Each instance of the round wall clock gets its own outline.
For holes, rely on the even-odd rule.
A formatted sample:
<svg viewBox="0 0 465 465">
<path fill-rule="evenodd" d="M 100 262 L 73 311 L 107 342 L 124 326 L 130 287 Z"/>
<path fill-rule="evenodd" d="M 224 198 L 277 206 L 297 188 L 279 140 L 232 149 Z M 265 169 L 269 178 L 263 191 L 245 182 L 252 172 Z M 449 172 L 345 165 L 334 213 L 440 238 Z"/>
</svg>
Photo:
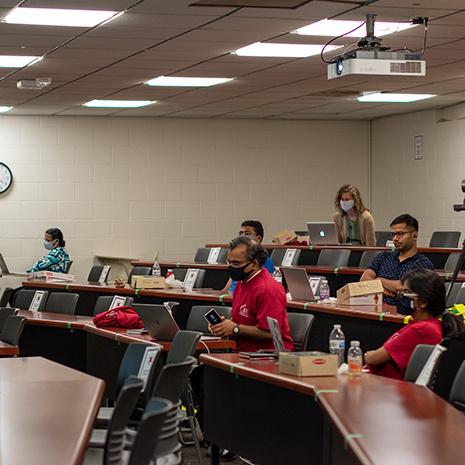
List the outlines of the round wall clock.
<svg viewBox="0 0 465 465">
<path fill-rule="evenodd" d="M 12 183 L 13 178 L 12 173 L 9 167 L 5 164 L 1 162 L 0 163 L 0 194 L 3 193 L 8 190 Z"/>
</svg>

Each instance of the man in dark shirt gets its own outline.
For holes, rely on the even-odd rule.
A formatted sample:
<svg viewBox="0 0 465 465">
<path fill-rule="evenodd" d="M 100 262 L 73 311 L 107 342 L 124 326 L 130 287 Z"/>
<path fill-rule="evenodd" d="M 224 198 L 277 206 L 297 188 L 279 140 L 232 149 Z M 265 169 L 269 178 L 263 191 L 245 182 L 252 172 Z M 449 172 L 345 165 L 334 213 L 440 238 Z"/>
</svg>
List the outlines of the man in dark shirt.
<svg viewBox="0 0 465 465">
<path fill-rule="evenodd" d="M 398 293 L 402 291 L 401 279 L 404 274 L 411 269 L 420 268 L 434 269 L 432 262 L 427 258 L 418 252 L 417 246 L 418 230 L 418 222 L 415 218 L 408 214 L 403 214 L 393 220 L 390 226 L 392 230 L 392 235 L 395 248 L 393 252 L 387 251 L 379 253 L 372 261 L 361 277 L 361 281 L 377 279 L 381 280 L 384 290 L 383 302 L 390 305 L 396 305 L 398 313 L 405 314 L 410 314 L 410 299 L 397 297 Z"/>
</svg>

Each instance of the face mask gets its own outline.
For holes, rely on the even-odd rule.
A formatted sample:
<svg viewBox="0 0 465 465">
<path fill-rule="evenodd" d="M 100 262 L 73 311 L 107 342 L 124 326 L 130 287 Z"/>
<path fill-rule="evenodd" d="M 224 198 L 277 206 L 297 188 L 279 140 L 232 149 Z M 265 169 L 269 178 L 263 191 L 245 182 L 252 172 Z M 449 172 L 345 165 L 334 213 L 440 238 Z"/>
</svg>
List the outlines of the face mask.
<svg viewBox="0 0 465 465">
<path fill-rule="evenodd" d="M 234 267 L 230 266 L 228 267 L 228 271 L 232 280 L 235 281 L 242 281 L 246 280 L 252 271 L 251 271 L 247 273 L 244 271 L 252 262 L 248 263 L 242 267 Z"/>
<path fill-rule="evenodd" d="M 44 241 L 44 246 L 46 250 L 52 250 L 54 249 L 53 242 L 55 241 L 50 242 L 46 241 Z"/>
<path fill-rule="evenodd" d="M 344 201 L 340 200 L 340 204 L 342 209 L 346 212 L 350 210 L 350 209 L 354 207 L 354 201 L 352 200 Z"/>
</svg>

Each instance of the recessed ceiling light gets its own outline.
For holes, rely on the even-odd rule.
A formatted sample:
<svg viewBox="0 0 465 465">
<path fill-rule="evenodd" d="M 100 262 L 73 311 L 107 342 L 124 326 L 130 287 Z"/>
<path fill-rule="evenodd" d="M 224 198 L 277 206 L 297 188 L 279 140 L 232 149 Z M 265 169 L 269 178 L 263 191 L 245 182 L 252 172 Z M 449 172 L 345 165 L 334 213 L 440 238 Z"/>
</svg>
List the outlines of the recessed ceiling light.
<svg viewBox="0 0 465 465">
<path fill-rule="evenodd" d="M 180 77 L 160 76 L 147 82 L 148 85 L 153 86 L 169 86 L 192 87 L 206 87 L 221 84 L 232 80 L 232 78 L 212 78 L 190 77 Z"/>
<path fill-rule="evenodd" d="M 361 27 L 364 21 L 354 21 L 334 20 L 324 19 L 317 22 L 298 29 L 295 32 L 301 35 L 321 36 L 336 37 L 346 33 L 358 27 L 358 29 L 344 36 L 347 37 L 364 37 L 367 28 Z M 416 26 L 409 22 L 401 22 L 397 23 L 393 22 L 374 22 L 374 36 L 379 37 L 398 32 Z"/>
<path fill-rule="evenodd" d="M 291 57 L 300 58 L 312 56 L 320 54 L 324 45 L 299 44 L 267 43 L 257 42 L 234 51 L 237 55 L 242 56 L 269 57 Z M 326 46 L 327 51 L 339 48 L 339 46 Z"/>
<path fill-rule="evenodd" d="M 149 101 L 145 100 L 141 101 L 121 100 L 99 100 L 95 99 L 82 105 L 88 107 L 113 108 L 136 108 L 145 106 L 150 105 L 157 102 L 155 101 Z"/>
<path fill-rule="evenodd" d="M 0 106 L 0 113 L 3 113 L 8 111 L 14 107 L 8 106 Z"/>
<path fill-rule="evenodd" d="M 371 93 L 358 98 L 358 101 L 363 102 L 373 102 L 396 103 L 408 103 L 431 98 L 437 96 L 433 94 L 418 94 L 384 93 Z"/>
<path fill-rule="evenodd" d="M 12 10 L 8 15 L 3 18 L 2 22 L 13 24 L 44 25 L 49 26 L 91 27 L 95 26 L 107 20 L 115 18 L 124 12 L 93 10 L 63 9 L 39 8 L 33 8 L 19 7 Z"/>
<path fill-rule="evenodd" d="M 0 67 L 13 68 L 20 68 L 25 66 L 35 61 L 39 61 L 43 58 L 35 56 L 18 56 L 0 55 Z"/>
</svg>

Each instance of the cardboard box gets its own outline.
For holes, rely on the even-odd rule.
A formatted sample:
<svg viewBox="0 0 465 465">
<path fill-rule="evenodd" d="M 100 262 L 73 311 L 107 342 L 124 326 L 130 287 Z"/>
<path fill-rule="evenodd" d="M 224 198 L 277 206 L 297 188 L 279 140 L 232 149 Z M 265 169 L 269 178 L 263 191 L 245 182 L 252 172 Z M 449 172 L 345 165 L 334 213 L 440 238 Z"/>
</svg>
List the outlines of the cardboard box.
<svg viewBox="0 0 465 465">
<path fill-rule="evenodd" d="M 337 355 L 332 355 L 327 353 L 315 351 L 309 352 L 284 352 L 279 354 L 279 361 L 278 363 L 280 372 L 297 376 L 333 376 L 337 374 L 338 364 L 338 359 Z"/>
<path fill-rule="evenodd" d="M 149 276 L 144 276 L 136 275 L 132 277 L 131 284 L 133 288 L 154 289 L 165 289 L 165 277 Z"/>
<path fill-rule="evenodd" d="M 273 237 L 273 243 L 277 244 L 278 245 L 284 245 L 292 242 L 297 239 L 297 236 L 293 230 L 289 231 L 285 230 Z"/>
<path fill-rule="evenodd" d="M 383 286 L 380 280 L 368 280 L 370 281 L 355 282 L 349 283 L 337 291 L 337 304 L 354 305 L 382 305 Z"/>
<path fill-rule="evenodd" d="M 33 272 L 28 272 L 26 275 L 26 280 L 36 280 L 48 282 L 64 281 L 66 282 L 70 281 L 74 281 L 74 275 L 69 275 L 69 274 L 47 271 L 37 271 Z"/>
</svg>

